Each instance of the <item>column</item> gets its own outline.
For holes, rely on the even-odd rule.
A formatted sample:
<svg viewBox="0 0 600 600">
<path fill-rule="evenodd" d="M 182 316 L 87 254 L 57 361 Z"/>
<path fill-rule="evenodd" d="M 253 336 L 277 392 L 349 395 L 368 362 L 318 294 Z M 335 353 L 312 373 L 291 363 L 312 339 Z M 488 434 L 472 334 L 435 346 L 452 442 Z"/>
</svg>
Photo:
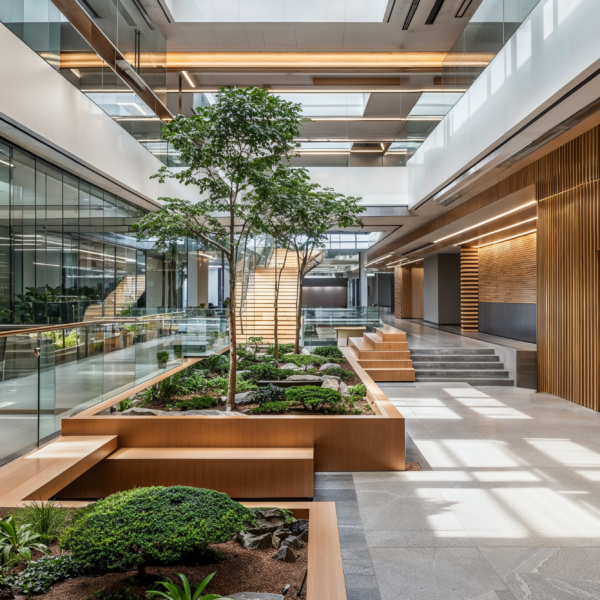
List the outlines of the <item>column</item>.
<svg viewBox="0 0 600 600">
<path fill-rule="evenodd" d="M 365 265 L 367 261 L 366 256 L 366 252 L 360 252 L 359 255 L 359 286 L 360 306 L 368 306 L 368 291 L 367 274 L 366 270 Z"/>
</svg>

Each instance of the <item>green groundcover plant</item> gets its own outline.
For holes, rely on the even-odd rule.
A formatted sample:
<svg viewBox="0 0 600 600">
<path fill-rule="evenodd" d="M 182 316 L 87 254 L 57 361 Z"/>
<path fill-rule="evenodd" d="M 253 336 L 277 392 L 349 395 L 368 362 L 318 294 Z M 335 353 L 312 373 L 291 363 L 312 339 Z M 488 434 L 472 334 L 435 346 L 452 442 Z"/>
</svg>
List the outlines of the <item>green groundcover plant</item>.
<svg viewBox="0 0 600 600">
<path fill-rule="evenodd" d="M 45 594 L 51 586 L 58 582 L 78 577 L 84 574 L 84 569 L 69 555 L 64 554 L 57 556 L 47 555 L 29 563 L 25 569 L 17 573 L 10 574 L 0 580 L 13 591 L 30 596 L 34 594 Z"/>
<path fill-rule="evenodd" d="M 332 408 L 342 403 L 342 395 L 338 392 L 332 389 L 313 386 L 299 386 L 286 389 L 286 400 L 302 404 L 305 410 L 310 411 L 317 411 L 326 408 Z"/>
<path fill-rule="evenodd" d="M 347 381 L 351 379 L 355 374 L 351 371 L 346 370 L 339 367 L 327 367 L 323 372 L 323 374 L 328 375 L 337 376 L 341 378 L 342 380 Z"/>
<path fill-rule="evenodd" d="M 268 384 L 267 386 L 262 387 L 254 394 L 252 398 L 254 402 L 260 405 L 267 403 L 277 402 L 285 400 L 285 389 L 272 384 Z"/>
<path fill-rule="evenodd" d="M 323 365 L 328 361 L 324 358 L 319 356 L 313 355 L 308 355 L 300 354 L 298 355 L 289 355 L 282 358 L 282 359 L 299 367 L 304 367 L 305 371 L 309 365 Z"/>
<path fill-rule="evenodd" d="M 285 412 L 288 408 L 292 402 L 286 401 L 273 401 L 271 402 L 266 402 L 259 406 L 252 409 L 252 414 L 279 414 Z"/>
<path fill-rule="evenodd" d="M 209 594 L 199 597 L 215 574 L 214 572 L 208 576 L 199 584 L 195 590 L 192 589 L 186 577 L 182 574 L 177 573 L 183 584 L 182 588 L 170 581 L 160 582 L 156 586 L 163 586 L 166 591 L 153 590 L 146 593 L 147 598 L 151 598 L 156 596 L 170 600 L 232 600 L 223 597 L 218 594 Z"/>
<path fill-rule="evenodd" d="M 351 387 L 349 387 L 349 392 L 353 397 L 357 396 L 362 398 L 366 396 L 367 391 L 366 389 L 366 385 L 361 383 Z"/>
<path fill-rule="evenodd" d="M 181 402 L 177 403 L 177 407 L 182 411 L 193 410 L 207 409 L 216 406 L 218 402 L 216 397 L 206 395 L 204 396 L 195 396 L 188 400 Z"/>
<path fill-rule="evenodd" d="M 42 552 L 47 552 L 47 547 L 43 544 L 39 542 L 39 535 L 31 531 L 31 524 L 18 525 L 13 516 L 9 516 L 5 519 L 0 521 L 0 564 L 4 565 L 9 564 L 13 555 L 16 555 L 28 562 L 31 560 L 31 553 L 33 549 Z"/>
<path fill-rule="evenodd" d="M 145 565 L 197 564 L 199 559 L 209 557 L 208 545 L 228 541 L 237 533 L 256 521 L 252 511 L 231 499 L 225 494 L 210 490 L 181 486 L 140 488 L 114 494 L 93 504 L 75 511 L 72 526 L 65 531 L 60 540 L 61 548 L 71 551 L 74 559 L 84 567 L 94 572 L 104 572 L 122 568 L 137 567 L 139 576 L 145 577 Z"/>
<path fill-rule="evenodd" d="M 285 358 L 283 355 L 294 352 L 294 343 L 284 343 L 278 345 L 278 354 L 280 358 Z M 266 351 L 269 356 L 274 356 L 275 348 L 275 344 L 269 344 Z"/>
<path fill-rule="evenodd" d="M 46 544 L 50 544 L 57 540 L 64 529 L 67 523 L 69 512 L 58 503 L 50 501 L 45 502 L 42 501 L 38 502 L 32 502 L 28 505 L 15 511 L 14 516 L 15 520 L 18 525 L 30 525 L 31 531 L 39 536 L 39 542 Z"/>
<path fill-rule="evenodd" d="M 320 356 L 330 360 L 339 361 L 344 361 L 345 359 L 344 355 L 338 347 L 333 345 L 327 346 L 318 346 L 311 349 L 312 354 Z"/>
</svg>

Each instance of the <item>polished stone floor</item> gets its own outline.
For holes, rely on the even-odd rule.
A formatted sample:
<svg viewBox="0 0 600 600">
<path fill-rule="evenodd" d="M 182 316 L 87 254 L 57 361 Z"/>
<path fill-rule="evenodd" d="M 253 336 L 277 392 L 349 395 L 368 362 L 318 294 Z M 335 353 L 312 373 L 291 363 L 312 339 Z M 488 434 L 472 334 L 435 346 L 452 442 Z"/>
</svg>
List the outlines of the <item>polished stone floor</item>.
<svg viewBox="0 0 600 600">
<path fill-rule="evenodd" d="M 468 600 L 533 600 L 600 599 L 600 415 L 553 396 L 519 388 L 494 387 L 474 388 L 466 384 L 417 384 L 413 387 L 387 385 L 386 392 L 405 417 L 407 431 L 432 470 L 395 473 L 354 473 L 342 507 L 341 539 L 350 538 L 356 549 L 348 548 L 344 559 L 350 598 L 393 600 Z M 351 493 L 356 494 L 357 515 L 351 501 Z M 367 594 L 359 595 L 361 586 Z"/>
</svg>

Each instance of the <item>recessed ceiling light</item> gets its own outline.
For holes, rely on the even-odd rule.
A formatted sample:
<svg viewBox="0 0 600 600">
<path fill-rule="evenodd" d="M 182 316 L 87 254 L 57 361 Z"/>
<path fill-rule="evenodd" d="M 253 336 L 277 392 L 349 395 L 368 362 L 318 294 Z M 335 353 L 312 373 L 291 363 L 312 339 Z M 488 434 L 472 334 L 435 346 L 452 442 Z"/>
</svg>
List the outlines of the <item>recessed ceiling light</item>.
<svg viewBox="0 0 600 600">
<path fill-rule="evenodd" d="M 196 87 L 195 84 L 194 84 L 186 71 L 182 71 L 182 73 L 185 77 L 192 88 L 194 88 Z"/>
<path fill-rule="evenodd" d="M 489 236 L 526 223 L 536 220 L 538 216 L 508 226 L 494 231 L 489 233 L 484 234 L 453 245 L 458 246 L 463 245 L 476 240 Z"/>
<path fill-rule="evenodd" d="M 481 248 L 506 241 L 520 237 L 534 233 L 536 233 L 537 229 L 536 229 L 529 231 L 519 234 L 488 243 L 481 245 L 475 247 L 477 248 Z"/>
</svg>

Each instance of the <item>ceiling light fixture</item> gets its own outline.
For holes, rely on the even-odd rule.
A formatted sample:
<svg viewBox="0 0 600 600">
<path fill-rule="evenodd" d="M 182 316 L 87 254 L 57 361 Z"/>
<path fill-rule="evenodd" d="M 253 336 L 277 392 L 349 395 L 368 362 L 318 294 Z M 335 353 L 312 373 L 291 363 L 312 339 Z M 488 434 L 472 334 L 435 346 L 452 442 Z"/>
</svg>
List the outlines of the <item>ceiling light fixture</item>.
<svg viewBox="0 0 600 600">
<path fill-rule="evenodd" d="M 420 121 L 424 122 L 429 121 L 440 121 L 444 118 L 440 116 L 426 116 L 412 117 L 408 116 L 403 118 L 399 117 L 344 117 L 306 117 L 310 121 L 347 121 L 380 122 L 403 121 Z"/>
<path fill-rule="evenodd" d="M 407 260 L 408 259 L 404 258 L 387 264 L 388 267 L 395 264 L 400 263 Z"/>
<path fill-rule="evenodd" d="M 403 94 L 408 93 L 463 93 L 467 91 L 467 87 L 425 88 L 387 88 L 367 87 L 362 86 L 358 88 L 342 88 L 328 89 L 320 87 L 316 89 L 308 88 L 268 88 L 269 94 L 328 94 L 389 93 Z M 209 87 L 205 88 L 197 88 L 194 90 L 183 89 L 182 93 L 218 93 L 220 88 L 214 87 Z M 167 89 L 167 93 L 179 93 L 179 89 Z M 472 65 L 470 66 L 484 67 L 489 63 L 485 63 Z M 97 91 L 101 92 L 107 90 L 85 90 L 88 91 Z M 239 89 L 246 89 L 243 86 Z"/>
<path fill-rule="evenodd" d="M 499 243 L 513 239 L 527 235 L 537 232 L 537 228 L 533 230 L 529 231 L 495 241 L 487 243 L 482 245 L 476 246 L 476 248 L 482 248 L 491 245 Z"/>
<path fill-rule="evenodd" d="M 194 88 L 196 87 L 194 83 L 192 81 L 190 77 L 186 71 L 182 71 L 182 73 L 192 88 Z"/>
<path fill-rule="evenodd" d="M 0 163 L 4 164 L 10 167 L 14 168 L 14 165 L 10 163 L 3 160 L 0 160 Z"/>
<path fill-rule="evenodd" d="M 537 220 L 537 216 L 532 218 L 531 218 L 509 226 L 499 229 L 495 231 L 478 236 L 465 241 L 453 245 L 455 246 L 460 246 L 479 239 L 498 233 L 515 227 L 532 221 Z"/>
<path fill-rule="evenodd" d="M 390 253 L 388 254 L 387 254 L 382 257 L 370 262 L 365 265 L 365 268 L 372 264 L 378 263 L 386 258 L 390 257 L 394 253 Z"/>
<path fill-rule="evenodd" d="M 445 240 L 463 233 L 470 230 L 498 219 L 508 215 L 519 211 L 529 206 L 536 204 L 538 202 L 535 200 L 527 203 L 516 208 L 484 221 L 469 227 L 462 230 L 439 239 L 434 241 L 434 243 L 438 243 Z"/>
<path fill-rule="evenodd" d="M 418 259 L 404 263 L 403 266 L 410 264 L 412 264 L 417 262 L 421 262 L 425 259 L 421 258 L 419 259 Z"/>
<path fill-rule="evenodd" d="M 466 12 L 471 4 L 472 0 L 463 0 L 463 2 L 457 12 L 455 16 L 457 18 L 463 18 Z"/>
</svg>

